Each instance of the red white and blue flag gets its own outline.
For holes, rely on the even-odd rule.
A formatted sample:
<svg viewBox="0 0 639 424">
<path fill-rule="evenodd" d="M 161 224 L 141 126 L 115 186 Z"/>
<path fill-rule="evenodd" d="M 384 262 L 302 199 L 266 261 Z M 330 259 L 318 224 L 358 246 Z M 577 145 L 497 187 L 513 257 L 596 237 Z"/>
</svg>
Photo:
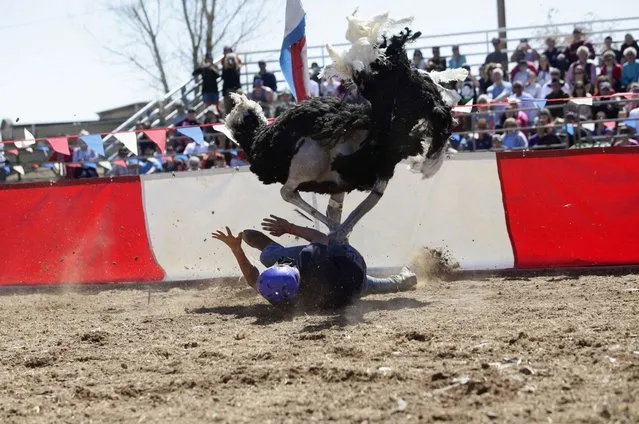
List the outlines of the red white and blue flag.
<svg viewBox="0 0 639 424">
<path fill-rule="evenodd" d="M 305 13 L 302 5 L 301 0 L 287 0 L 286 7 L 286 14 L 284 40 L 282 46 L 280 58 L 280 64 L 282 72 L 291 90 L 293 96 L 298 102 L 304 100 L 309 95 L 309 74 L 307 68 L 307 56 L 305 26 Z"/>
</svg>

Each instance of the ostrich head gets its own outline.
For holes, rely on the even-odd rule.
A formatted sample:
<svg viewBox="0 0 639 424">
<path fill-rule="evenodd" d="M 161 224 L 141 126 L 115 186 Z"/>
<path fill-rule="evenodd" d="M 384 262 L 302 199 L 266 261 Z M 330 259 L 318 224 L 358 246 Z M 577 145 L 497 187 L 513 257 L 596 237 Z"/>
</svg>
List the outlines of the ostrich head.
<svg viewBox="0 0 639 424">
<path fill-rule="evenodd" d="M 258 103 L 247 98 L 244 94 L 229 93 L 234 105 L 232 110 L 227 115 L 225 120 L 227 127 L 234 129 L 246 124 L 246 120 L 255 117 L 259 123 L 266 125 L 268 122 L 261 107 Z"/>
<path fill-rule="evenodd" d="M 234 138 L 250 157 L 255 135 L 260 128 L 269 125 L 261 107 L 257 102 L 250 100 L 243 94 L 229 93 L 234 104 L 233 108 L 227 115 L 225 121 L 225 125 L 230 131 Z"/>
</svg>

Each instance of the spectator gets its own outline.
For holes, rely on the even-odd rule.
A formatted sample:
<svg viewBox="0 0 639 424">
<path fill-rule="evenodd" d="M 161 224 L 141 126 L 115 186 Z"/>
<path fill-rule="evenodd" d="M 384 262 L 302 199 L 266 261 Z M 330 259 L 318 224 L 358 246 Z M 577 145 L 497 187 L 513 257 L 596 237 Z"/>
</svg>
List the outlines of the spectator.
<svg viewBox="0 0 639 424">
<path fill-rule="evenodd" d="M 224 55 L 221 60 L 222 70 L 223 89 L 224 101 L 224 112 L 228 114 L 233 106 L 233 102 L 229 95 L 232 92 L 237 92 L 241 90 L 240 71 L 243 63 L 240 57 L 235 53 L 234 53 L 232 48 L 227 46 L 223 48 Z"/>
<path fill-rule="evenodd" d="M 449 67 L 454 69 L 455 68 L 460 68 L 464 65 L 467 65 L 467 60 L 465 55 L 461 55 L 459 50 L 459 46 L 458 45 L 454 45 L 453 47 L 452 45 L 452 56 L 449 60 Z"/>
<path fill-rule="evenodd" d="M 473 141 L 470 145 L 470 151 L 481 150 L 489 150 L 492 146 L 492 136 L 488 130 L 488 124 L 486 119 L 482 118 L 477 121 L 477 133 L 474 134 Z"/>
<path fill-rule="evenodd" d="M 601 97 L 595 100 L 593 104 L 593 112 L 598 116 L 600 112 L 604 114 L 607 119 L 617 119 L 621 107 L 618 102 L 613 102 L 614 98 L 612 97 L 614 93 L 611 86 L 609 82 L 602 82 L 599 87 L 600 92 L 599 94 Z"/>
<path fill-rule="evenodd" d="M 588 131 L 581 125 L 579 125 L 579 121 L 582 120 L 580 116 L 573 112 L 565 112 L 564 126 L 562 130 L 562 135 L 567 142 L 568 146 L 571 147 L 577 143 L 579 145 L 585 141 L 592 141 L 592 132 Z M 572 131 L 567 130 L 570 127 L 572 127 Z"/>
<path fill-rule="evenodd" d="M 271 117 L 271 107 L 274 101 L 274 93 L 270 88 L 263 85 L 263 81 L 257 78 L 254 82 L 254 87 L 253 91 L 249 95 L 249 99 L 250 99 L 259 103 L 263 110 L 266 117 L 269 118 Z"/>
<path fill-rule="evenodd" d="M 527 82 L 524 87 L 524 91 L 528 94 L 535 99 L 541 99 L 541 85 L 537 82 L 538 76 L 534 72 L 530 72 L 529 76 L 529 80 Z"/>
<path fill-rule="evenodd" d="M 420 49 L 415 49 L 413 55 L 413 64 L 417 69 L 426 70 L 427 65 L 422 53 Z"/>
<path fill-rule="evenodd" d="M 578 51 L 579 47 L 584 46 L 588 49 L 588 54 L 587 58 L 594 59 L 595 57 L 595 52 L 594 48 L 592 44 L 586 40 L 585 35 L 583 29 L 579 28 L 575 28 L 573 31 L 573 42 L 565 49 L 564 54 L 567 60 L 570 64 L 579 60 Z"/>
<path fill-rule="evenodd" d="M 310 80 L 315 82 L 318 86 L 321 82 L 320 76 L 321 72 L 321 68 L 316 62 L 311 63 Z M 316 97 L 320 95 L 318 93 L 318 95 Z"/>
<path fill-rule="evenodd" d="M 552 68 L 551 69 L 549 58 L 545 55 L 540 56 L 538 69 L 537 76 L 537 82 L 542 88 L 546 84 L 550 82 L 551 78 L 550 72 Z"/>
<path fill-rule="evenodd" d="M 138 167 L 136 162 L 129 161 L 127 158 L 129 153 L 128 149 L 124 147 L 119 148 L 116 160 L 113 161 L 112 169 L 107 171 L 106 175 L 110 177 L 137 175 L 138 173 Z"/>
<path fill-rule="evenodd" d="M 504 126 L 505 134 L 503 135 L 502 142 L 505 149 L 511 150 L 526 149 L 528 146 L 528 141 L 526 137 L 519 129 L 516 119 L 512 118 L 505 119 Z"/>
<path fill-rule="evenodd" d="M 565 107 L 564 114 L 568 112 L 573 112 L 577 115 L 581 116 L 585 119 L 590 119 L 592 116 L 592 110 L 591 106 L 583 104 L 579 104 L 575 103 L 571 99 L 571 101 L 567 103 Z M 588 98 L 593 96 L 586 91 L 585 85 L 581 82 L 577 82 L 573 88 L 571 95 L 574 98 Z"/>
<path fill-rule="evenodd" d="M 536 125 L 535 133 L 529 140 L 529 147 L 545 146 L 544 147 L 561 144 L 561 140 L 556 133 L 555 127 L 553 125 L 551 112 L 547 109 L 542 109 L 539 113 Z"/>
<path fill-rule="evenodd" d="M 634 94 L 631 97 L 633 101 L 626 103 L 625 107 L 619 111 L 619 118 L 626 117 L 631 118 L 632 126 L 636 127 L 639 122 L 639 105 L 636 100 L 639 96 L 639 83 L 634 83 L 627 89 Z"/>
<path fill-rule="evenodd" d="M 492 146 L 491 150 L 495 151 L 496 150 L 503 150 L 503 139 L 501 135 L 497 134 L 494 134 L 492 138 Z"/>
<path fill-rule="evenodd" d="M 191 156 L 188 161 L 188 167 L 187 171 L 199 171 L 201 168 L 201 160 L 199 157 L 195 156 Z"/>
<path fill-rule="evenodd" d="M 639 46 L 636 41 L 632 35 L 633 34 L 627 33 L 624 38 L 624 42 L 621 46 L 620 51 L 621 51 L 623 55 L 624 53 L 628 47 L 630 47 L 634 48 L 636 52 L 639 52 Z M 625 56 L 618 62 L 621 64 L 624 62 Z"/>
<path fill-rule="evenodd" d="M 285 89 L 286 90 L 282 90 L 278 97 L 278 104 L 275 109 L 274 116 L 276 118 L 280 116 L 283 112 L 293 107 L 294 105 L 291 94 L 289 90 Z"/>
<path fill-rule="evenodd" d="M 436 47 L 432 47 L 432 51 L 433 57 L 428 61 L 433 63 L 434 65 L 434 70 L 437 71 L 442 71 L 447 69 L 446 61 L 445 57 L 441 57 L 440 54 L 440 47 L 434 46 Z"/>
<path fill-rule="evenodd" d="M 198 126 L 201 124 L 200 123 L 197 119 L 197 113 L 195 109 L 194 108 L 190 108 L 187 110 L 187 114 L 185 118 L 175 124 L 176 127 L 191 126 Z"/>
<path fill-rule="evenodd" d="M 475 79 L 472 75 L 470 66 L 466 65 L 461 66 L 468 71 L 468 76 L 464 81 L 459 84 L 459 89 L 458 91 L 461 97 L 461 103 L 465 104 L 472 99 L 474 105 L 476 103 L 478 94 L 478 84 Z"/>
<path fill-rule="evenodd" d="M 552 79 L 548 83 L 542 86 L 541 91 L 541 99 L 545 99 L 552 90 L 552 80 L 555 79 L 561 80 L 560 79 L 561 72 L 557 68 L 552 68 L 550 74 Z M 561 90 L 568 94 L 572 90 L 568 84 L 564 84 Z"/>
<path fill-rule="evenodd" d="M 551 67 L 558 67 L 558 57 L 561 52 L 556 46 L 556 40 L 553 38 L 547 38 L 546 41 L 547 49 L 543 52 L 543 56 L 547 58 L 549 62 Z"/>
<path fill-rule="evenodd" d="M 615 52 L 611 50 L 607 50 L 603 55 L 603 65 L 601 66 L 599 76 L 607 76 L 616 90 L 620 90 L 622 82 L 622 68 L 620 64 L 616 62 Z"/>
<path fill-rule="evenodd" d="M 275 75 L 271 72 L 266 69 L 266 61 L 259 61 L 258 64 L 259 68 L 259 72 L 254 76 L 254 85 L 257 80 L 262 80 L 264 86 L 269 88 L 273 93 L 277 93 L 277 81 Z"/>
<path fill-rule="evenodd" d="M 502 41 L 498 38 L 493 38 L 492 42 L 494 49 L 493 53 L 488 54 L 485 60 L 484 64 L 493 63 L 499 63 L 504 71 L 508 71 L 508 57 L 507 53 L 502 51 Z"/>
<path fill-rule="evenodd" d="M 611 36 L 607 36 L 604 40 L 604 46 L 602 50 L 602 57 L 606 52 L 611 51 L 614 55 L 614 57 L 617 63 L 621 63 L 622 59 L 623 59 L 622 52 L 618 50 L 613 47 L 613 40 Z"/>
<path fill-rule="evenodd" d="M 524 112 L 519 109 L 519 100 L 514 99 L 509 102 L 504 111 L 502 118 L 500 127 L 503 128 L 507 119 L 514 119 L 517 123 L 519 128 L 527 128 L 529 125 L 528 117 Z M 529 130 L 523 130 L 527 133 Z"/>
<path fill-rule="evenodd" d="M 492 80 L 493 84 L 487 89 L 487 93 L 490 98 L 492 103 L 496 103 L 498 104 L 504 102 L 512 93 L 512 86 L 510 83 L 503 80 L 503 71 L 497 67 L 492 73 Z M 505 105 L 495 105 L 493 109 L 500 117 L 500 111 L 505 109 Z"/>
<path fill-rule="evenodd" d="M 483 94 L 478 97 L 476 104 L 476 113 L 472 114 L 473 123 L 475 128 L 477 129 L 479 120 L 483 119 L 486 123 L 487 129 L 495 129 L 496 125 L 496 118 L 495 113 L 491 110 L 490 105 L 490 100 L 489 95 Z"/>
<path fill-rule="evenodd" d="M 202 99 L 205 105 L 208 106 L 214 105 L 221 114 L 221 110 L 219 100 L 218 80 L 220 76 L 219 70 L 214 63 L 211 55 L 207 53 L 203 64 L 195 69 L 192 74 L 194 76 L 201 75 L 202 79 Z"/>
<path fill-rule="evenodd" d="M 494 69 L 496 64 L 484 64 L 480 65 L 479 70 L 479 77 L 478 82 L 479 86 L 479 90 L 481 94 L 485 94 L 488 87 L 492 84 L 491 77 L 492 70 Z"/>
<path fill-rule="evenodd" d="M 521 59 L 519 62 L 517 67 L 512 70 L 511 75 L 511 81 L 513 82 L 518 81 L 522 83 L 522 84 L 526 84 L 529 80 L 531 72 L 535 72 L 529 69 L 528 63 L 525 59 Z"/>
<path fill-rule="evenodd" d="M 205 136 L 205 140 L 210 143 L 214 141 L 218 133 L 213 127 L 213 125 L 221 122 L 220 117 L 217 110 L 214 106 L 209 106 L 205 111 L 204 118 L 202 124 L 202 130 Z"/>
<path fill-rule="evenodd" d="M 176 108 L 176 113 L 174 117 L 172 118 L 171 123 L 174 126 L 179 126 L 178 124 L 184 121 L 187 117 L 185 106 L 182 102 L 176 102 L 175 106 Z"/>
<path fill-rule="evenodd" d="M 561 78 L 565 77 L 566 73 L 567 72 L 569 68 L 571 63 L 567 58 L 565 54 L 561 53 L 557 56 L 557 67 L 561 72 Z"/>
<path fill-rule="evenodd" d="M 545 97 L 551 104 L 549 108 L 553 118 L 562 118 L 564 115 L 562 106 L 566 104 L 567 100 L 570 96 L 564 91 L 563 92 L 564 83 L 561 79 L 553 78 L 551 82 L 551 92 Z"/>
<path fill-rule="evenodd" d="M 79 139 L 79 146 L 73 150 L 73 154 L 72 161 L 80 166 L 74 168 L 73 176 L 75 179 L 84 178 L 97 178 L 98 176 L 96 166 L 94 162 L 98 159 L 97 153 L 88 147 L 88 145 L 83 141 Z M 89 135 L 89 133 L 83 130 L 80 135 Z"/>
<path fill-rule="evenodd" d="M 595 131 L 592 133 L 595 137 L 607 139 L 607 141 L 611 141 L 611 137 L 613 133 L 612 129 L 608 128 L 604 123 L 607 118 L 605 112 L 600 110 L 596 114 L 596 120 L 601 122 L 595 122 Z"/>
<path fill-rule="evenodd" d="M 528 122 L 533 123 L 537 115 L 537 109 L 533 100 L 533 96 L 532 96 L 524 91 L 524 84 L 520 81 L 515 81 L 512 83 L 513 93 L 509 98 L 511 102 L 516 101 L 521 109 L 525 109 L 520 112 L 525 113 Z"/>
<path fill-rule="evenodd" d="M 624 51 L 624 56 L 627 61 L 623 64 L 622 71 L 622 85 L 627 87 L 631 84 L 639 81 L 639 63 L 636 62 L 637 50 L 633 47 L 627 47 Z"/>
<path fill-rule="evenodd" d="M 618 128 L 618 133 L 620 136 L 613 142 L 613 146 L 617 147 L 618 146 L 638 146 L 639 142 L 634 138 L 635 132 L 634 128 L 622 124 Z"/>
<path fill-rule="evenodd" d="M 539 53 L 535 49 L 531 48 L 528 42 L 528 39 L 524 38 L 520 40 L 520 43 L 511 56 L 511 62 L 517 62 L 524 61 L 532 63 L 537 61 L 539 58 Z"/>
<path fill-rule="evenodd" d="M 210 143 L 205 141 L 199 144 L 194 141 L 187 144 L 183 152 L 183 154 L 190 156 L 193 155 L 203 155 L 208 154 L 209 150 Z"/>
<path fill-rule="evenodd" d="M 578 60 L 571 64 L 567 74 L 567 83 L 570 85 L 574 85 L 578 82 L 582 82 L 586 87 L 595 82 L 596 76 L 596 65 L 593 61 L 589 59 L 589 51 L 586 46 L 582 46 L 577 49 L 577 53 Z M 580 75 L 575 76 L 576 72 Z"/>
</svg>

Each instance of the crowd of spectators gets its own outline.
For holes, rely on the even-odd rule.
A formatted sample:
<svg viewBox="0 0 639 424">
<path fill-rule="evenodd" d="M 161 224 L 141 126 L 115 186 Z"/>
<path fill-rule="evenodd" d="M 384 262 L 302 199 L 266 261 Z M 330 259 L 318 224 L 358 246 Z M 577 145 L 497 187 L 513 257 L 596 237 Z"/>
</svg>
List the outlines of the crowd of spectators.
<svg viewBox="0 0 639 424">
<path fill-rule="evenodd" d="M 545 39 L 545 50 L 533 48 L 527 39 L 522 39 L 510 56 L 504 51 L 502 39 L 492 39 L 493 51 L 487 55 L 477 74 L 473 74 L 465 56 L 456 45 L 451 48 L 452 54 L 449 58 L 443 57 L 439 47 L 433 47 L 427 60 L 420 49 L 413 50 L 412 61 L 416 68 L 432 71 L 463 67 L 469 71 L 469 77 L 455 87 L 461 98 L 460 104 L 473 103 L 472 114 L 456 113 L 458 124 L 451 142 L 453 148 L 460 150 L 479 150 L 569 147 L 577 143 L 597 141 L 614 145 L 637 145 L 634 122 L 639 116 L 639 64 L 636 60 L 639 46 L 631 34 L 627 34 L 618 49 L 612 37 L 606 37 L 601 46 L 596 46 L 588 40 L 582 29 L 574 28 L 571 42 L 561 47 L 554 38 Z M 278 87 L 278 80 L 265 61 L 258 61 L 258 72 L 253 76 L 251 89 L 246 94 L 239 79 L 245 62 L 231 47 L 225 47 L 221 61 L 214 62 L 210 53 L 192 72 L 201 79 L 201 97 L 204 108 L 201 112 L 180 102 L 171 105 L 173 110 L 168 114 L 166 146 L 164 152 L 143 132 L 151 127 L 147 121 L 137 125 L 138 156 L 121 146 L 111 161 L 112 166 L 104 175 L 117 176 L 243 166 L 248 165 L 244 152 L 223 134 L 214 129 L 212 125 L 223 122 L 225 114 L 232 106 L 229 93 L 243 93 L 261 105 L 267 117 L 277 117 L 296 103 L 289 89 Z M 72 153 L 67 156 L 57 154 L 51 160 L 70 163 L 64 173 L 71 178 L 96 177 L 98 173 L 95 163 L 101 159 L 79 137 L 70 137 Z M 309 70 L 311 96 L 334 96 L 353 103 L 365 102 L 354 87 L 350 87 L 338 79 L 321 77 L 321 67 L 314 61 Z M 205 142 L 198 143 L 178 132 L 177 128 L 198 126 L 203 130 Z M 5 157 L 0 151 L 0 182 L 6 177 Z M 573 98 L 592 98 L 592 102 L 575 102 Z M 584 125 L 579 123 L 593 119 L 601 122 Z M 617 96 L 628 92 L 636 95 Z"/>
<path fill-rule="evenodd" d="M 476 76 L 472 74 L 456 87 L 464 105 L 473 100 L 473 111 L 472 115 L 456 114 L 459 122 L 452 145 L 459 150 L 545 148 L 560 147 L 571 147 L 577 143 L 621 145 L 634 145 L 635 120 L 614 121 L 627 117 L 636 118 L 639 114 L 639 65 L 636 60 L 639 46 L 631 34 L 627 34 L 618 50 L 611 36 L 606 38 L 600 47 L 591 43 L 581 28 L 574 28 L 571 42 L 561 47 L 555 38 L 545 39 L 545 50 L 533 48 L 527 39 L 522 39 L 510 56 L 504 51 L 502 39 L 492 39 L 493 51 L 487 55 Z M 463 67 L 471 71 L 458 46 L 453 46 L 453 55 L 448 61 L 440 56 L 439 47 L 433 48 L 431 59 L 425 60 L 421 51 L 415 50 L 413 54 L 414 66 L 427 70 L 442 70 L 448 67 Z M 612 120 L 606 124 L 587 122 L 591 120 Z M 636 93 L 637 101 L 633 101 L 635 96 L 618 93 Z M 579 102 L 576 98 L 589 100 Z"/>
</svg>

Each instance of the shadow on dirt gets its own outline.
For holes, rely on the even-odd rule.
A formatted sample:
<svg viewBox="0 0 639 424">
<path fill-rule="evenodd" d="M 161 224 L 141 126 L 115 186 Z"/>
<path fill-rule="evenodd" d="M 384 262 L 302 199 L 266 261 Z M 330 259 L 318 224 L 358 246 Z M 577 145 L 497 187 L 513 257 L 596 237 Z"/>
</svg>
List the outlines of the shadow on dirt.
<svg viewBox="0 0 639 424">
<path fill-rule="evenodd" d="M 213 314 L 231 316 L 236 319 L 255 318 L 253 325 L 268 325 L 279 322 L 289 321 L 299 315 L 326 316 L 325 322 L 306 326 L 301 332 L 318 332 L 336 326 L 341 327 L 366 322 L 364 316 L 367 312 L 380 311 L 391 311 L 405 309 L 416 309 L 425 307 L 430 303 L 403 297 L 396 297 L 389 299 L 362 299 L 342 310 L 335 313 L 308 311 L 282 311 L 270 305 L 264 304 L 243 305 L 188 309 L 184 312 L 188 314 Z"/>
</svg>

